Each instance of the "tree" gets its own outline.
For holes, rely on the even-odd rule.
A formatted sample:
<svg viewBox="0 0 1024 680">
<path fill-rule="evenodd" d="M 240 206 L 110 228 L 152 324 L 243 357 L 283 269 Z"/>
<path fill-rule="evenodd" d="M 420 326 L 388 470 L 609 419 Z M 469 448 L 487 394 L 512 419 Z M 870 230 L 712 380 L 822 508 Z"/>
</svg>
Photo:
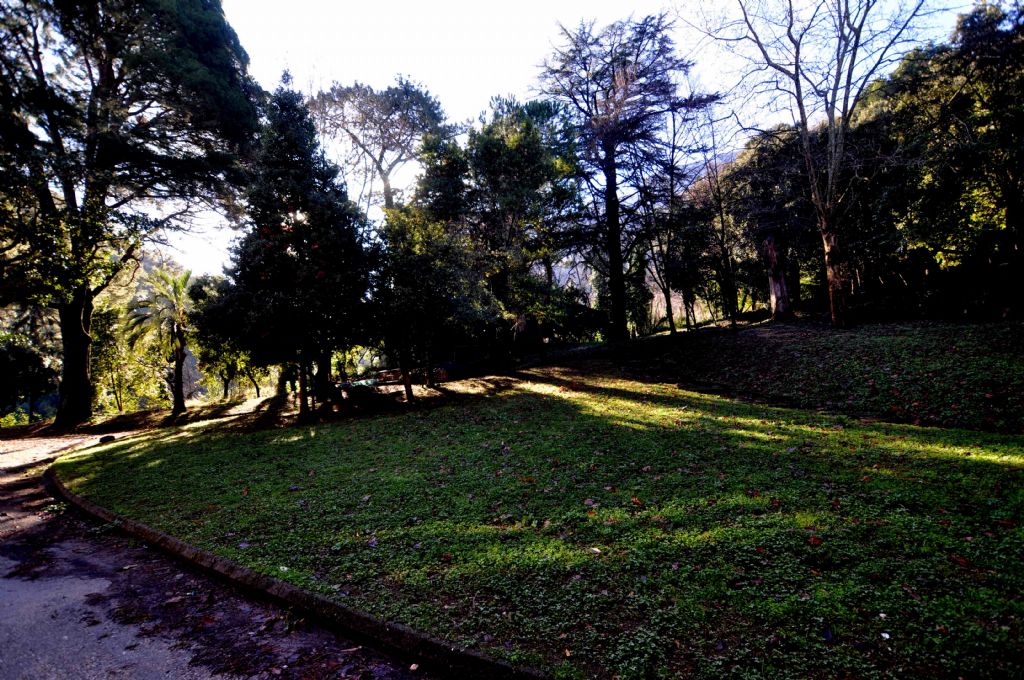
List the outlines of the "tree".
<svg viewBox="0 0 1024 680">
<path fill-rule="evenodd" d="M 1024 271 L 1024 89 L 1024 74 L 1019 66 L 1024 58 L 1024 13 L 1019 6 L 1007 10 L 996 4 L 980 3 L 970 12 L 961 16 L 951 44 L 935 46 L 908 55 L 896 71 L 873 90 L 874 104 L 860 127 L 873 129 L 898 151 L 899 177 L 890 177 L 883 195 L 912 245 L 926 248 L 946 270 L 958 269 L 956 290 L 948 291 L 947 302 L 960 301 L 958 307 L 1000 315 L 1020 309 L 1019 293 Z"/>
<path fill-rule="evenodd" d="M 238 310 L 233 308 L 231 296 L 233 291 L 231 283 L 225 277 L 205 275 L 196 278 L 189 289 L 189 296 L 193 303 L 192 324 L 195 329 L 195 352 L 203 373 L 215 373 L 221 382 L 223 399 L 228 399 L 231 384 L 240 375 L 245 376 L 255 388 L 256 396 L 260 396 L 259 380 L 266 372 L 254 364 L 251 353 L 241 347 L 238 337 Z"/>
<path fill-rule="evenodd" d="M 0 138 L 4 221 L 0 227 L 0 257 L 4 257 L 3 289 L 58 310 L 63 346 L 63 366 L 57 424 L 68 427 L 90 418 L 92 405 L 90 361 L 94 299 L 137 254 L 143 242 L 180 221 L 197 202 L 209 202 L 226 195 L 235 152 L 247 145 L 257 125 L 253 100 L 257 88 L 245 73 L 247 56 L 226 21 L 218 0 L 76 2 L 71 0 L 11 0 L 0 4 Z"/>
<path fill-rule="evenodd" d="M 420 360 L 425 370 L 427 385 L 432 384 L 432 373 L 441 347 L 458 339 L 470 337 L 481 327 L 493 322 L 498 313 L 478 262 L 474 261 L 475 250 L 465 235 L 452 228 L 453 223 L 438 220 L 426 209 L 414 205 L 388 212 L 384 232 L 386 253 L 378 286 L 374 294 L 379 328 L 388 352 L 397 358 L 403 379 L 407 401 L 413 401 L 410 372 L 414 358 Z"/>
<path fill-rule="evenodd" d="M 487 281 L 508 325 L 499 330 L 499 339 L 514 341 L 532 321 L 531 309 L 549 300 L 553 284 L 553 260 L 565 247 L 565 230 L 579 215 L 575 157 L 565 138 L 560 107 L 546 100 L 520 103 L 513 99 L 497 97 L 491 100 L 492 116 L 480 129 L 470 130 L 466 148 L 466 205 L 462 220 L 472 241 L 485 259 Z M 543 266 L 546 281 L 542 283 L 535 272 L 535 265 Z"/>
<path fill-rule="evenodd" d="M 0 419 L 13 414 L 16 423 L 20 421 L 23 408 L 25 421 L 32 422 L 41 416 L 52 414 L 52 410 L 42 402 L 49 401 L 57 385 L 57 369 L 58 358 L 55 321 L 52 314 L 37 307 L 12 306 L 6 309 L 0 309 Z"/>
<path fill-rule="evenodd" d="M 673 112 L 693 111 L 707 105 L 714 98 L 704 95 L 678 96 L 677 79 L 689 70 L 691 63 L 677 56 L 671 36 L 672 22 L 663 14 L 640 19 L 619 21 L 597 31 L 592 23 L 582 23 L 574 32 L 562 27 L 563 43 L 545 63 L 541 78 L 542 93 L 565 106 L 578 138 L 581 158 L 588 172 L 591 185 L 600 196 L 602 207 L 602 258 L 607 266 L 608 299 L 610 306 L 610 339 L 619 341 L 627 337 L 626 285 L 624 267 L 622 205 L 620 194 L 620 178 L 626 151 L 657 144 L 666 114 Z"/>
<path fill-rule="evenodd" d="M 251 167 L 247 195 L 249 228 L 235 248 L 228 273 L 232 286 L 224 297 L 237 321 L 234 338 L 240 348 L 248 350 L 257 364 L 292 363 L 299 364 L 300 414 L 305 418 L 309 410 L 307 378 L 314 363 L 318 366 L 318 383 L 325 385 L 331 370 L 331 353 L 353 339 L 360 329 L 371 261 L 358 238 L 366 218 L 348 198 L 338 167 L 327 161 L 319 144 L 315 126 L 301 95 L 288 87 L 291 78 L 287 75 L 270 99 L 256 157 Z"/>
<path fill-rule="evenodd" d="M 186 411 L 183 370 L 188 353 L 188 344 L 192 329 L 189 317 L 192 307 L 192 302 L 188 294 L 192 272 L 186 271 L 177 276 L 165 270 L 157 270 L 148 276 L 149 289 L 135 304 L 130 314 L 128 329 L 134 346 L 143 338 L 154 338 L 168 357 L 173 366 L 170 383 L 172 398 L 172 415 L 178 415 Z"/>
<path fill-rule="evenodd" d="M 671 247 L 676 229 L 680 228 L 680 213 L 682 194 L 689 176 L 683 167 L 686 154 L 683 141 L 687 128 L 680 112 L 670 112 L 663 143 L 655 163 L 641 164 L 633 171 L 633 182 L 638 188 L 638 199 L 637 210 L 643 224 L 641 237 L 646 256 L 648 274 L 663 295 L 667 325 L 672 336 L 676 333 L 672 295 L 673 282 L 670 275 L 674 254 Z"/>
<path fill-rule="evenodd" d="M 816 0 L 805 4 L 768 2 L 764 0 L 737 0 L 740 18 L 713 32 L 719 38 L 742 53 L 752 65 L 744 77 L 757 95 L 767 98 L 770 106 L 790 111 L 800 138 L 805 171 L 824 254 L 832 322 L 835 327 L 847 326 L 847 289 L 849 282 L 841 214 L 850 188 L 848 168 L 848 132 L 869 86 L 899 57 L 909 41 L 912 25 L 924 13 L 926 0 L 892 3 L 881 0 Z M 815 136 L 817 127 L 823 127 L 824 148 L 816 149 Z"/>
<path fill-rule="evenodd" d="M 395 208 L 395 190 L 392 185 L 393 174 L 405 164 L 419 158 L 421 142 L 426 135 L 445 136 L 450 131 L 444 124 L 445 116 L 438 100 L 420 85 L 399 76 L 395 84 L 379 91 L 361 83 L 345 86 L 335 83 L 329 91 L 319 93 L 311 103 L 325 134 L 350 144 L 350 164 L 363 180 L 363 192 L 368 210 L 374 195 L 373 186 L 376 179 L 381 180 L 384 208 Z"/>
<path fill-rule="evenodd" d="M 781 126 L 752 137 L 721 179 L 731 197 L 730 216 L 741 228 L 748 241 L 760 255 L 767 275 L 769 304 L 773 320 L 782 320 L 792 317 L 794 303 L 799 294 L 799 263 L 796 256 L 796 247 L 816 232 L 814 210 L 809 198 L 798 134 L 791 126 Z"/>
</svg>

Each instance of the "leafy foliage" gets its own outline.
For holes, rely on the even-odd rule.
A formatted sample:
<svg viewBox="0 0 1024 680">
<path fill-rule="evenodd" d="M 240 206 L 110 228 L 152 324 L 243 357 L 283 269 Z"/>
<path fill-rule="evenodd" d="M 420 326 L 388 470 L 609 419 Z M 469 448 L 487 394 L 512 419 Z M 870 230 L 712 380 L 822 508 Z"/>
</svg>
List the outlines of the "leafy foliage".
<svg viewBox="0 0 1024 680">
<path fill-rule="evenodd" d="M 301 95 L 287 88 L 288 78 L 271 98 L 247 194 L 249 229 L 236 246 L 228 274 L 230 282 L 222 303 L 231 309 L 231 318 L 237 320 L 233 335 L 239 349 L 248 351 L 257 365 L 300 361 L 304 366 L 321 354 L 353 342 L 361 326 L 364 297 L 368 286 L 369 260 L 358 237 L 364 217 L 348 199 L 344 185 L 338 178 L 338 168 L 325 159 L 317 140 L 314 124 Z"/>
<path fill-rule="evenodd" d="M 155 339 L 157 346 L 165 352 L 168 359 L 173 365 L 171 382 L 172 404 L 172 415 L 178 415 L 186 410 L 183 371 L 188 349 L 189 340 L 193 330 L 190 320 L 192 302 L 188 293 L 191 281 L 191 271 L 185 271 L 179 275 L 156 269 L 147 279 L 148 289 L 143 296 L 136 301 L 126 325 L 130 341 L 134 347 L 143 336 Z"/>
<path fill-rule="evenodd" d="M 89 371 L 93 304 L 97 296 L 138 253 L 142 243 L 172 224 L 196 202 L 209 202 L 228 195 L 235 153 L 249 144 L 256 122 L 253 100 L 257 89 L 245 73 L 247 58 L 216 0 L 81 3 L 20 0 L 0 5 L 0 142 L 3 148 L 1 189 L 4 221 L 0 222 L 3 295 L 55 308 L 60 315 L 64 357 L 58 421 L 70 426 L 89 418 L 93 391 Z"/>
</svg>

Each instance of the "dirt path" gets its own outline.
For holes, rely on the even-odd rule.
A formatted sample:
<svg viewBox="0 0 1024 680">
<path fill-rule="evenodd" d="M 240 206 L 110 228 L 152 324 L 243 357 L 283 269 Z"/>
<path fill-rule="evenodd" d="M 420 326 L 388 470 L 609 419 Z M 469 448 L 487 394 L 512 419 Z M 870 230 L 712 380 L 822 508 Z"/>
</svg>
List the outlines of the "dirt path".
<svg viewBox="0 0 1024 680">
<path fill-rule="evenodd" d="M 346 678 L 394 680 L 426 677 L 409 670 L 409 665 L 388 658 L 304 620 L 284 608 L 255 599 L 63 507 L 49 495 L 40 477 L 43 467 L 63 453 L 95 442 L 99 435 L 73 435 L 61 437 L 28 437 L 0 440 L 0 680 L 42 679 L 157 678 Z"/>
</svg>

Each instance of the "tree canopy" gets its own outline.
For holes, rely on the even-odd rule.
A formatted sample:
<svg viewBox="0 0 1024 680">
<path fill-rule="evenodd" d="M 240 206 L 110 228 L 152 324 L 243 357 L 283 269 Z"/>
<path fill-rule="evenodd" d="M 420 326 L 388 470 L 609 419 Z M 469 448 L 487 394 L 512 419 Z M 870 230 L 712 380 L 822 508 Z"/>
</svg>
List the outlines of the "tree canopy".
<svg viewBox="0 0 1024 680">
<path fill-rule="evenodd" d="M 90 417 L 92 405 L 90 365 L 92 314 L 95 298 L 159 231 L 177 225 L 197 204 L 208 204 L 229 195 L 237 152 L 250 144 L 255 128 L 255 86 L 246 73 L 247 56 L 216 0 L 79 2 L 22 0 L 0 6 L 0 133 L 4 218 L 0 235 L 4 265 L 0 288 L 7 299 L 26 299 L 58 310 L 64 352 L 58 422 L 71 426 Z"/>
</svg>

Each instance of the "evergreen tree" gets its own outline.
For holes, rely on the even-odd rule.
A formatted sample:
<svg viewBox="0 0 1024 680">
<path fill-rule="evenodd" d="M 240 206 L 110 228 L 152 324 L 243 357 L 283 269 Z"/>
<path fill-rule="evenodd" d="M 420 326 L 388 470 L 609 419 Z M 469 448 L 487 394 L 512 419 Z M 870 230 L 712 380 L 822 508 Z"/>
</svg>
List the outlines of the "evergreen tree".
<svg viewBox="0 0 1024 680">
<path fill-rule="evenodd" d="M 249 230 L 237 245 L 228 274 L 235 287 L 226 297 L 238 317 L 238 343 L 260 364 L 295 362 L 300 365 L 300 412 L 307 413 L 307 376 L 315 362 L 321 384 L 329 378 L 331 352 L 353 340 L 360 327 L 363 303 L 368 284 L 368 258 L 357 236 L 366 219 L 348 199 L 338 168 L 326 160 L 319 144 L 316 129 L 301 94 L 288 88 L 288 75 L 270 99 L 247 194 Z"/>
<path fill-rule="evenodd" d="M 642 160 L 649 156 L 643 149 L 658 145 L 665 117 L 670 113 L 693 111 L 708 105 L 715 97 L 697 95 L 686 97 L 678 95 L 677 81 L 692 65 L 677 55 L 671 35 L 672 23 L 664 13 L 639 19 L 616 22 L 600 30 L 595 30 L 593 23 L 583 23 L 574 31 L 562 29 L 564 42 L 545 65 L 541 80 L 544 94 L 565 106 L 578 138 L 581 157 L 601 203 L 599 256 L 594 258 L 605 265 L 610 316 L 610 340 L 621 340 L 627 337 L 627 292 L 623 209 L 620 185 L 628 170 L 628 156 Z"/>
</svg>

